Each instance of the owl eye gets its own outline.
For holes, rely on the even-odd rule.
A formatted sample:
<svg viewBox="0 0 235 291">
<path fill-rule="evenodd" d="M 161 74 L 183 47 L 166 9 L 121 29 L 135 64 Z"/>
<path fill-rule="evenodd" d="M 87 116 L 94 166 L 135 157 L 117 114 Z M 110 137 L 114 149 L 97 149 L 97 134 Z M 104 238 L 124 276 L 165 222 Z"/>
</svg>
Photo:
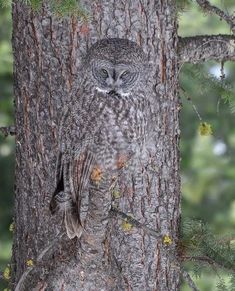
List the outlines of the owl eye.
<svg viewBox="0 0 235 291">
<path fill-rule="evenodd" d="M 130 72 L 129 71 L 125 71 L 121 74 L 120 78 L 123 79 L 124 79 L 129 76 Z"/>
<path fill-rule="evenodd" d="M 108 73 L 107 70 L 103 69 L 101 69 L 100 72 L 102 77 L 107 78 L 108 77 Z"/>
</svg>

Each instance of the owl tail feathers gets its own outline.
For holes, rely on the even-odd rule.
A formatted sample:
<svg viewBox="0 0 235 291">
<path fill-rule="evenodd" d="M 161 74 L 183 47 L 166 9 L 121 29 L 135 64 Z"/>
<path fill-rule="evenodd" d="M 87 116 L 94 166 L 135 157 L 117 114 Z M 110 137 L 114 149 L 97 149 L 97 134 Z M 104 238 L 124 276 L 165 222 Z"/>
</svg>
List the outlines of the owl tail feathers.
<svg viewBox="0 0 235 291">
<path fill-rule="evenodd" d="M 67 209 L 65 209 L 65 211 L 64 220 L 67 234 L 70 239 L 72 239 L 77 236 L 79 239 L 81 235 L 83 230 L 78 213 L 71 208 Z"/>
<path fill-rule="evenodd" d="M 52 197 L 50 204 L 50 210 L 53 216 L 56 212 L 62 212 L 64 217 L 64 221 L 66 229 L 67 234 L 70 239 L 72 239 L 77 236 L 79 239 L 80 237 L 83 229 L 81 223 L 78 211 L 77 212 L 77 207 L 73 202 L 72 204 L 71 199 L 68 199 L 64 193 L 65 192 L 59 192 Z"/>
</svg>

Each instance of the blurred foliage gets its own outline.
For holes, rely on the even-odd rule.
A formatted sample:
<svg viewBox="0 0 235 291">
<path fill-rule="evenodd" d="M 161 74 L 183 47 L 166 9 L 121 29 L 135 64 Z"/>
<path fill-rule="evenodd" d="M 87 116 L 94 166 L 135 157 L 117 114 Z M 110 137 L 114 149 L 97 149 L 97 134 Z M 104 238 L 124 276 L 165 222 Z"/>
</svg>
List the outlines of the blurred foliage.
<svg viewBox="0 0 235 291">
<path fill-rule="evenodd" d="M 14 137 L 6 138 L 0 134 L 0 208 L 0 271 L 4 270 L 8 263 L 11 252 L 11 245 L 12 235 L 9 231 L 9 226 L 12 221 L 13 211 L 14 180 Z M 14 108 L 13 104 L 12 71 L 12 61 L 11 34 L 12 29 L 10 7 L 0 7 L 0 126 L 10 125 L 14 123 L 13 116 L 13 112 Z M 3 290 L 7 285 L 5 281 L 4 283 L 0 284 L 0 290 Z"/>
<path fill-rule="evenodd" d="M 210 225 L 214 234 L 218 235 L 217 241 L 227 236 L 227 241 L 234 245 L 235 208 L 235 154 L 235 119 L 231 109 L 235 106 L 235 64 L 231 62 L 225 62 L 224 67 L 219 63 L 211 61 L 197 65 L 186 64 L 181 68 L 180 81 L 180 95 L 182 104 L 181 117 L 181 149 L 182 159 L 181 163 L 182 191 L 182 217 L 201 220 Z M 205 14 L 198 6 L 186 3 L 179 13 L 179 35 L 184 36 L 192 36 L 198 34 L 230 34 L 229 26 L 217 16 Z M 186 268 L 191 271 L 194 280 L 200 291 L 233 290 L 235 284 L 231 285 L 231 272 L 213 267 L 205 263 L 191 262 L 186 264 Z M 235 5 L 234 1 L 211 0 L 210 3 L 216 5 L 225 11 L 231 13 L 235 10 Z M 213 135 L 207 136 L 200 136 L 197 130 L 202 120 L 212 126 Z M 182 291 L 191 290 L 184 282 Z M 204 249 L 200 249 L 199 254 L 203 254 Z M 208 241 L 203 244 L 209 246 Z M 193 107 L 196 106 L 196 112 Z"/>
<path fill-rule="evenodd" d="M 187 64 L 181 67 L 180 82 L 181 89 L 180 94 L 182 104 L 181 117 L 181 150 L 182 158 L 181 165 L 182 187 L 182 209 L 183 219 L 197 219 L 210 225 L 210 231 L 219 239 L 227 241 L 234 250 L 235 244 L 234 232 L 235 220 L 235 131 L 235 119 L 231 109 L 235 103 L 235 64 L 231 62 L 226 62 L 222 71 L 221 64 L 214 62 L 207 62 L 197 65 Z M 12 233 L 8 230 L 12 221 L 14 173 L 14 139 L 0 136 L 0 225 L 1 238 L 0 243 L 0 269 L 4 270 L 9 260 L 11 249 L 11 243 Z M 14 124 L 13 115 L 12 65 L 11 38 L 11 21 L 10 6 L 0 7 L 0 126 Z M 180 36 L 190 36 L 198 34 L 229 34 L 230 30 L 227 24 L 216 16 L 206 14 L 196 5 L 195 1 L 187 0 L 178 0 L 179 32 Z M 231 277 L 230 273 L 225 270 L 216 270 L 207 265 L 203 266 L 195 262 L 190 262 L 184 265 L 191 273 L 200 291 L 229 290 L 234 290 L 230 281 L 235 285 L 235 277 Z M 231 14 L 235 9 L 234 0 L 211 0 L 210 2 Z M 213 135 L 201 136 L 197 130 L 202 122 L 212 126 Z M 190 291 L 189 287 L 184 283 L 181 291 Z M 197 222 L 191 228 L 196 235 Z M 198 247 L 202 253 L 205 249 L 203 244 Z M 1 290 L 6 287 L 6 283 L 0 285 Z M 35 0 L 31 3 L 37 4 L 41 0 Z M 67 3 L 74 4 L 74 0 L 69 0 Z M 204 244 L 210 245 L 205 240 Z M 7 0 L 3 3 L 12 2 Z M 205 233 L 210 234 L 208 229 Z"/>
</svg>

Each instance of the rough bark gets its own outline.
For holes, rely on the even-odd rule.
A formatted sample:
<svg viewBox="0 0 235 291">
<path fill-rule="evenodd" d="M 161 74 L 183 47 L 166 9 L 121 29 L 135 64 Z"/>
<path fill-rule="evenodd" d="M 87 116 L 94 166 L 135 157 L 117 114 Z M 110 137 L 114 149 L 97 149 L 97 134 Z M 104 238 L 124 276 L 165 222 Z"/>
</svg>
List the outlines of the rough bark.
<svg viewBox="0 0 235 291">
<path fill-rule="evenodd" d="M 230 60 L 230 61 L 235 60 L 235 37 L 231 35 L 200 35 L 202 36 L 187 37 L 179 39 L 179 59 L 182 64 L 187 62 L 192 63 L 198 63 L 207 60 L 225 61 Z"/>
<path fill-rule="evenodd" d="M 144 1 L 101 0 L 89 1 L 83 0 L 80 5 L 88 11 L 89 18 L 87 22 L 73 18 L 69 19 L 55 19 L 46 5 L 38 14 L 18 1 L 14 1 L 13 10 L 14 87 L 16 106 L 16 155 L 15 230 L 12 265 L 12 283 L 16 290 L 146 290 L 170 291 L 179 289 L 179 263 L 175 260 L 178 235 L 180 208 L 179 150 L 179 125 L 178 116 L 179 106 L 177 94 L 178 84 L 177 33 L 175 1 L 169 0 L 164 1 L 160 0 Z M 49 211 L 49 203 L 53 190 L 56 153 L 57 149 L 58 125 L 61 118 L 64 105 L 68 102 L 74 83 L 78 84 L 77 73 L 81 59 L 87 48 L 98 39 L 107 37 L 120 37 L 130 39 L 140 44 L 146 52 L 153 67 L 151 83 L 157 101 L 154 110 L 156 118 L 155 148 L 148 158 L 148 167 L 137 166 L 134 176 L 126 169 L 122 182 L 118 185 L 121 196 L 113 201 L 106 200 L 110 195 L 104 196 L 100 193 L 95 192 L 90 203 L 95 203 L 97 210 L 89 216 L 84 235 L 79 239 L 68 240 L 65 235 L 61 216 L 52 217 Z M 122 217 L 110 214 L 105 221 L 100 221 L 99 216 L 104 215 L 104 211 L 110 208 L 111 203 L 125 213 L 131 214 L 134 219 L 159 233 L 160 237 L 155 237 L 136 224 L 127 232 L 122 227 Z M 173 243 L 163 243 L 162 239 L 166 234 Z M 35 264 L 31 267 L 27 266 L 31 261 Z"/>
</svg>

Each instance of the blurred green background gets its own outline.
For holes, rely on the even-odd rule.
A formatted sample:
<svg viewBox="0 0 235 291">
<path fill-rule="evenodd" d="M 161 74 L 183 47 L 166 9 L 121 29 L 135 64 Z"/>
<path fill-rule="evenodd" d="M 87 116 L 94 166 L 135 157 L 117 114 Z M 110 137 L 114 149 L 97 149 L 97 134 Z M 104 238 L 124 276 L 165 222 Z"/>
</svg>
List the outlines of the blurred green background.
<svg viewBox="0 0 235 291">
<path fill-rule="evenodd" d="M 235 105 L 235 64 L 227 61 L 224 66 L 225 77 L 222 84 L 216 85 L 216 81 L 221 79 L 221 64 L 214 62 L 208 62 L 200 65 L 185 65 L 181 68 L 180 81 L 181 85 L 187 93 L 180 93 L 182 103 L 181 118 L 181 147 L 182 159 L 181 163 L 182 185 L 182 211 L 183 217 L 202 219 L 210 225 L 214 233 L 221 236 L 234 235 L 235 218 L 235 119 L 233 101 Z M 10 137 L 5 138 L 0 134 L 0 271 L 4 270 L 10 260 L 12 237 L 9 227 L 12 222 L 13 210 L 14 182 L 14 138 Z M 12 27 L 10 7 L 0 7 L 0 127 L 14 124 L 13 110 L 12 67 L 11 34 Z M 185 10 L 179 13 L 179 31 L 181 36 L 189 36 L 199 34 L 207 34 L 230 33 L 229 27 L 216 16 L 208 15 L 201 11 L 193 1 L 183 9 Z M 200 278 L 194 278 L 200 291 L 216 291 L 216 286 L 221 278 L 227 283 L 229 279 L 229 274 L 223 271 L 216 271 L 208 268 Z M 213 136 L 201 136 L 197 133 L 200 121 L 188 97 L 192 100 L 203 121 L 210 123 L 213 129 Z M 211 3 L 217 5 L 230 14 L 235 10 L 235 0 L 211 0 Z M 7 282 L 1 282 L 0 291 L 7 287 Z M 215 78 L 215 83 L 208 79 L 208 73 Z M 189 291 L 189 287 L 183 284 L 182 291 Z M 230 105 L 226 96 L 230 96 Z"/>
</svg>

